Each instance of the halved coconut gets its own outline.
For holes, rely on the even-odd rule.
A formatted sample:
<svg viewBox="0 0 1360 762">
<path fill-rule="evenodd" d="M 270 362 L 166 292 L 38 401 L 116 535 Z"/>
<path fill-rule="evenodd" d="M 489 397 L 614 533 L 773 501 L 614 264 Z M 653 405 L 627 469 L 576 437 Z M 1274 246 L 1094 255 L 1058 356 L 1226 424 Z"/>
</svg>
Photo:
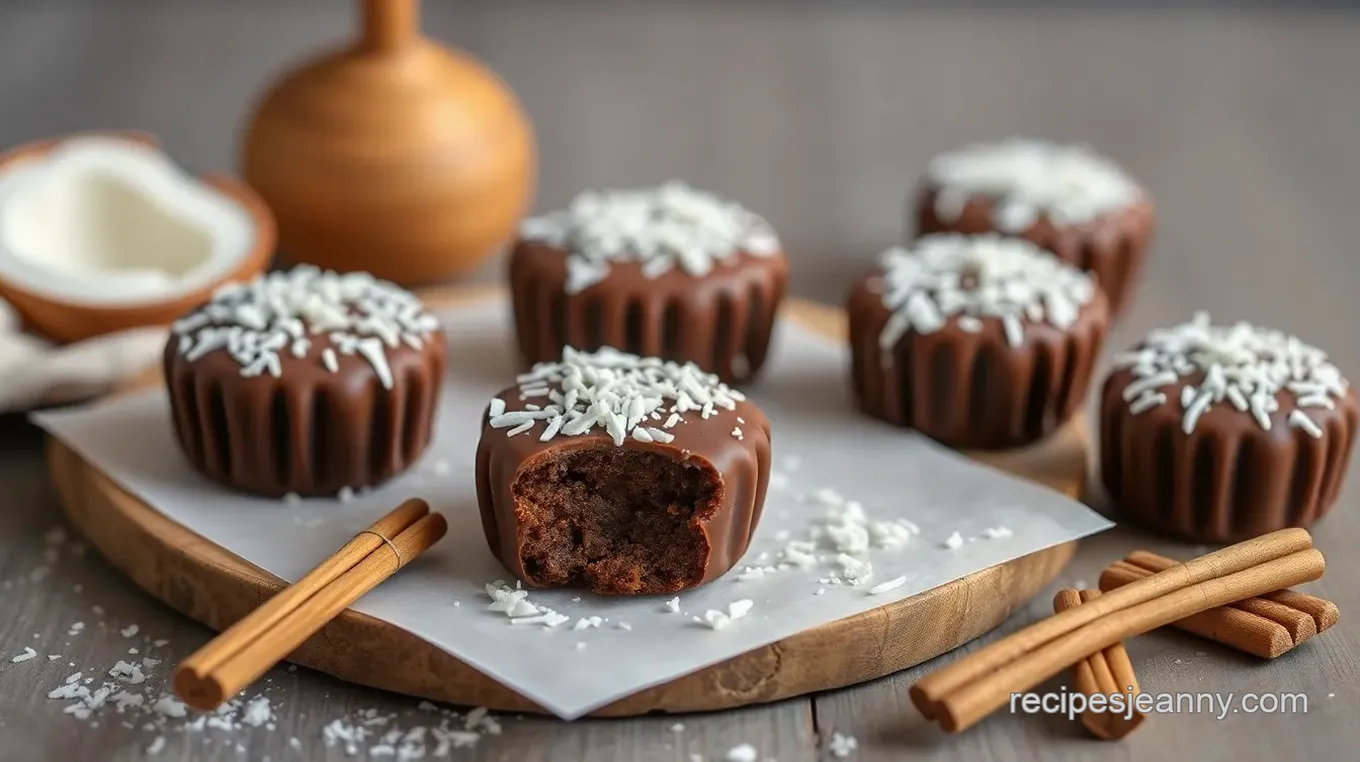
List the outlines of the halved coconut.
<svg viewBox="0 0 1360 762">
<path fill-rule="evenodd" d="M 30 328 L 55 341 L 68 342 L 138 326 L 167 324 L 209 298 L 213 290 L 227 282 L 249 279 L 267 267 L 276 241 L 274 218 L 261 199 L 243 183 L 215 174 L 198 179 L 182 171 L 143 134 L 81 135 L 29 144 L 0 156 L 0 296 L 9 301 Z"/>
</svg>

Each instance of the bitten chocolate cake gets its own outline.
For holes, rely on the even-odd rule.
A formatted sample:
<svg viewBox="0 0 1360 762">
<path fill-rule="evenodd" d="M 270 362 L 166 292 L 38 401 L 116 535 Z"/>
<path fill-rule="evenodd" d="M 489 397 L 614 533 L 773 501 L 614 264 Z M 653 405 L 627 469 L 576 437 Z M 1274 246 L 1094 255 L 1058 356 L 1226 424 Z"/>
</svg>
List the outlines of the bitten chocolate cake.
<svg viewBox="0 0 1360 762">
<path fill-rule="evenodd" d="M 510 260 L 510 280 L 517 337 L 521 354 L 528 363 L 555 361 L 567 345 L 585 352 L 608 346 L 642 355 L 695 364 L 732 384 L 752 379 L 765 361 L 778 306 L 786 289 L 788 265 L 775 234 L 765 221 L 742 207 L 676 182 L 653 189 L 581 193 L 567 209 L 524 221 Z"/>
<path fill-rule="evenodd" d="M 1022 239 L 987 235 L 938 234 L 921 238 L 909 248 L 891 248 L 880 257 L 879 269 L 858 282 L 847 297 L 853 387 L 864 412 L 900 426 L 912 427 L 941 442 L 957 448 L 990 449 L 1022 446 L 1047 437 L 1080 408 L 1110 320 L 1105 297 L 1089 276 Z"/>
<path fill-rule="evenodd" d="M 444 340 L 436 320 L 411 293 L 362 273 L 340 275 L 307 266 L 219 289 L 210 302 L 175 323 L 164 356 L 164 370 L 177 440 L 188 460 L 205 475 L 223 484 L 263 495 L 336 495 L 379 483 L 405 470 L 417 460 L 429 442 L 444 369 Z"/>
<path fill-rule="evenodd" d="M 1232 542 L 1287 527 L 1307 527 L 1325 515 L 1337 497 L 1353 447 L 1359 415 L 1355 393 L 1323 352 L 1281 332 L 1246 325 L 1212 326 L 1208 314 L 1201 313 L 1188 323 L 1151 333 L 1138 347 L 1115 358 L 1117 370 L 1104 383 L 1101 411 L 1102 477 L 1120 516 L 1165 533 L 1201 542 Z"/>
<path fill-rule="evenodd" d="M 729 570 L 745 552 L 760 515 L 770 471 L 770 430 L 764 414 L 738 392 L 696 367 L 627 354 L 610 348 L 586 354 L 567 347 L 560 362 L 539 364 L 491 402 L 479 444 L 476 465 L 478 499 L 487 540 L 495 556 L 530 587 L 582 586 L 602 594 L 652 594 L 677 592 L 712 580 Z"/>
<path fill-rule="evenodd" d="M 931 160 L 914 210 L 920 235 L 941 232 L 979 233 L 992 232 L 1022 237 L 1093 274 L 1110 301 L 1112 314 L 1119 315 L 1131 301 L 1154 226 L 1153 208 L 1147 194 L 1114 163 L 1083 147 L 1057 145 L 1043 141 L 1012 139 L 997 143 L 978 143 Z"/>
</svg>

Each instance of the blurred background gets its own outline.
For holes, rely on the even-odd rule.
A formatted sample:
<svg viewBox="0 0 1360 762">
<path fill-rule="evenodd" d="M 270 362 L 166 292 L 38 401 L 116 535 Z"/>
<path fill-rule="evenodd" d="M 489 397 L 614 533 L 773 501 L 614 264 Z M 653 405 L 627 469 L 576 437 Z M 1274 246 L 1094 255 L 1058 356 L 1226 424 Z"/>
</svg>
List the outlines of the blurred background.
<svg viewBox="0 0 1360 762">
<path fill-rule="evenodd" d="M 1360 267 L 1352 234 L 1360 154 L 1354 144 L 1360 117 L 1360 16 L 1352 3 L 978 3 L 556 0 L 427 0 L 422 11 L 426 34 L 484 60 L 517 93 L 535 126 L 540 153 L 539 210 L 562 204 L 581 188 L 655 183 L 675 176 L 739 200 L 774 221 L 794 260 L 793 292 L 834 303 L 875 253 L 903 236 L 903 202 L 928 157 L 971 140 L 1023 135 L 1092 143 L 1151 188 L 1161 224 L 1140 299 L 1114 339 L 1115 346 L 1199 307 L 1276 326 L 1323 343 L 1349 315 Z M 142 128 L 159 135 L 170 154 L 192 169 L 237 170 L 238 128 L 270 76 L 322 48 L 348 40 L 356 24 L 355 3 L 338 0 L 9 0 L 0 5 L 0 146 L 85 128 Z M 1332 343 L 1341 365 L 1357 373 L 1360 352 Z M 498 277 L 503 263 L 494 259 L 477 277 Z"/>
</svg>

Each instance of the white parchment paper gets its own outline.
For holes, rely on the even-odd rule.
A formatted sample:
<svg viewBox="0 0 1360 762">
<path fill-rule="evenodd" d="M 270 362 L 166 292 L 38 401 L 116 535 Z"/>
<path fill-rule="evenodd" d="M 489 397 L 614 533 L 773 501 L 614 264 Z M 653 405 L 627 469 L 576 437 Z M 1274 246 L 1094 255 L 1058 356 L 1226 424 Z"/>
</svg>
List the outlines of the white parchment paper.
<svg viewBox="0 0 1360 762">
<path fill-rule="evenodd" d="M 296 580 L 367 525 L 410 495 L 423 496 L 449 520 L 449 535 L 435 548 L 360 601 L 356 609 L 404 627 L 567 720 L 630 694 L 807 629 L 888 603 L 1037 550 L 1103 530 L 1110 523 L 1072 499 L 974 463 L 924 439 L 863 417 L 853 410 L 846 376 L 847 350 L 788 321 L 781 323 L 763 381 L 750 392 L 772 421 L 776 475 L 754 543 L 738 569 L 710 585 L 680 595 L 680 612 L 667 611 L 665 597 L 607 599 L 576 591 L 533 592 L 529 599 L 573 618 L 557 628 L 511 624 L 507 614 L 489 611 L 485 583 L 512 578 L 492 557 L 485 543 L 475 500 L 472 463 L 486 400 L 513 381 L 515 371 L 505 305 L 490 303 L 445 314 L 452 363 L 432 449 L 413 472 L 352 500 L 318 499 L 292 503 L 243 496 L 216 486 L 191 471 L 173 443 L 164 391 L 148 392 L 91 407 L 36 415 L 35 421 L 78 451 L 117 482 L 184 526 L 286 580 Z M 826 506 L 807 496 L 824 487 L 861 503 L 873 519 L 908 518 L 921 530 L 902 546 L 869 551 L 874 577 L 860 587 L 822 582 L 837 570 L 834 551 L 818 550 L 820 561 L 811 567 L 742 575 L 744 566 L 773 566 L 789 538 L 800 538 L 826 514 Z M 742 599 L 754 601 L 750 613 L 717 631 L 693 619 Z M 871 596 L 869 587 L 902 575 L 906 582 L 887 592 Z M 599 627 L 572 629 L 578 618 L 601 617 Z M 956 531 L 966 542 L 950 549 L 944 541 Z"/>
</svg>

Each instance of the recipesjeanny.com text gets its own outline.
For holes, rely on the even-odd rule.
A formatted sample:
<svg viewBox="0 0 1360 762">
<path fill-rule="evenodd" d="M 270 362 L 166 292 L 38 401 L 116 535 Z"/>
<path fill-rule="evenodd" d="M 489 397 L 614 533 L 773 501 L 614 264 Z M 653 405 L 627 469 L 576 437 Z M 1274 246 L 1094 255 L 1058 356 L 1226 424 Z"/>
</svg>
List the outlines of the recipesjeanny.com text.
<svg viewBox="0 0 1360 762">
<path fill-rule="evenodd" d="M 1088 695 L 1063 689 L 1056 692 L 1042 693 L 1011 693 L 1009 709 L 1012 713 L 1035 714 L 1057 714 L 1075 718 L 1087 712 L 1106 713 L 1128 717 L 1134 714 L 1205 714 L 1221 720 L 1235 714 L 1271 715 L 1282 714 L 1304 714 L 1308 712 L 1309 701 L 1307 694 L 1278 692 L 1270 693 L 1166 693 L 1132 692 Z"/>
</svg>

